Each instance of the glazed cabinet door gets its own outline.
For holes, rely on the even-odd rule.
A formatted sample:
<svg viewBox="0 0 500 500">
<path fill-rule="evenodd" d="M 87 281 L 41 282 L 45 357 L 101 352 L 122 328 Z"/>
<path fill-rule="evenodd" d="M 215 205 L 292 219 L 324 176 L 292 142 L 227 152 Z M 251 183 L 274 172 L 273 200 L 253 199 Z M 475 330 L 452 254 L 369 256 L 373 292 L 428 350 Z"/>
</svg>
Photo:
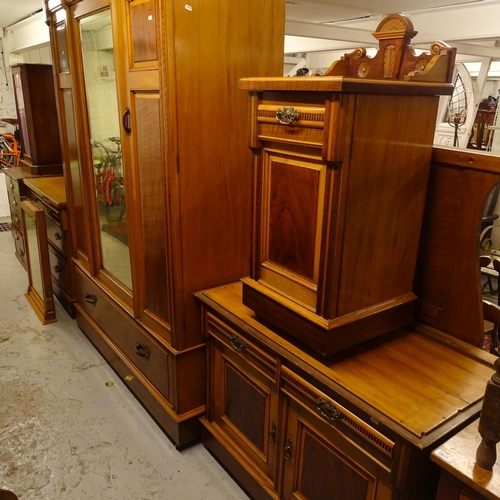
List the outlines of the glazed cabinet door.
<svg viewBox="0 0 500 500">
<path fill-rule="evenodd" d="M 247 467 L 260 476 L 262 482 L 266 482 L 268 490 L 275 490 L 277 478 L 276 453 L 278 437 L 278 393 L 276 389 L 276 376 L 277 360 L 240 334 L 209 314 L 208 319 L 208 328 L 211 338 L 209 361 L 211 367 L 209 387 L 211 402 L 208 418 L 213 428 L 227 440 L 236 454 L 247 463 Z"/>
</svg>

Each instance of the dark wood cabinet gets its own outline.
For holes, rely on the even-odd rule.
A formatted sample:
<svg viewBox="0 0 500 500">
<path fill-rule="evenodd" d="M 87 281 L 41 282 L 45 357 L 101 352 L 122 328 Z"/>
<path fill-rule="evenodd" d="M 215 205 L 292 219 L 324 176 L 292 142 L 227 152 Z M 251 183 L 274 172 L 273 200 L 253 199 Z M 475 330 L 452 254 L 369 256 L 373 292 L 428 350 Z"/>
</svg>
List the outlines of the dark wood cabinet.
<svg viewBox="0 0 500 500">
<path fill-rule="evenodd" d="M 433 129 L 440 95 L 451 94 L 451 72 L 431 70 L 452 65 L 455 51 L 442 45 L 432 55 L 416 57 L 407 43 L 415 33 L 411 24 L 404 16 L 392 15 L 382 21 L 374 34 L 380 41 L 380 49 L 376 58 L 368 58 L 361 51 L 347 54 L 321 76 L 292 78 L 244 78 L 238 86 L 249 92 L 249 145 L 254 154 L 253 167 L 252 247 L 250 276 L 244 279 L 243 301 L 259 315 L 326 356 L 411 322 L 416 298 L 413 287 L 432 151 Z M 388 55 L 401 43 L 400 68 Z M 403 72 L 412 64 L 411 73 Z"/>
<path fill-rule="evenodd" d="M 52 66 L 45 64 L 23 64 L 13 65 L 11 69 L 13 74 L 15 100 L 21 141 L 21 167 L 31 174 L 62 174 L 62 168 L 61 149 Z"/>
</svg>

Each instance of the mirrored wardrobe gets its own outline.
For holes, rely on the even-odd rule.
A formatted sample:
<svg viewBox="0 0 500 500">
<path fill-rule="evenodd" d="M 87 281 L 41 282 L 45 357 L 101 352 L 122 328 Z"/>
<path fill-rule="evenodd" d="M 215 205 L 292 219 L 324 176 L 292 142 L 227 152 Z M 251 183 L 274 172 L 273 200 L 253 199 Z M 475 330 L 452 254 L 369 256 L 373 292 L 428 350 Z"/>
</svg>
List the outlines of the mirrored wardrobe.
<svg viewBox="0 0 500 500">
<path fill-rule="evenodd" d="M 205 345 L 193 292 L 239 279 L 249 273 L 251 169 L 251 157 L 246 144 L 246 94 L 236 89 L 238 80 L 246 76 L 280 76 L 283 69 L 284 1 L 250 0 L 243 2 L 220 0 L 187 3 L 174 0 L 46 0 L 46 15 L 50 29 L 63 147 L 64 164 L 75 268 L 76 310 L 78 324 L 179 447 L 199 437 L 199 416 L 204 413 L 206 392 Z"/>
</svg>

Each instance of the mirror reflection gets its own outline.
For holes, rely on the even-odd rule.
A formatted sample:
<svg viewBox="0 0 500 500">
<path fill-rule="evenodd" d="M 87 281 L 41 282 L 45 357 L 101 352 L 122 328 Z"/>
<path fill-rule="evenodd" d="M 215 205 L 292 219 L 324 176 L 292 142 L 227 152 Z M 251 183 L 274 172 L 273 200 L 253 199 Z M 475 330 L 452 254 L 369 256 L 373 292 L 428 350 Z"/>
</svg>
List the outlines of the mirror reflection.
<svg viewBox="0 0 500 500">
<path fill-rule="evenodd" d="M 118 109 L 114 58 L 111 25 L 111 15 L 109 9 L 83 19 L 80 24 L 84 67 L 85 86 L 91 141 L 96 200 L 100 231 L 103 268 L 128 288 L 132 290 L 130 257 L 128 241 L 126 206 L 120 137 L 120 125 Z"/>
<path fill-rule="evenodd" d="M 42 281 L 42 273 L 40 265 L 40 257 L 38 249 L 38 244 L 36 226 L 35 220 L 24 211 L 26 233 L 27 249 L 30 266 L 32 286 L 42 300 L 44 296 Z"/>
</svg>

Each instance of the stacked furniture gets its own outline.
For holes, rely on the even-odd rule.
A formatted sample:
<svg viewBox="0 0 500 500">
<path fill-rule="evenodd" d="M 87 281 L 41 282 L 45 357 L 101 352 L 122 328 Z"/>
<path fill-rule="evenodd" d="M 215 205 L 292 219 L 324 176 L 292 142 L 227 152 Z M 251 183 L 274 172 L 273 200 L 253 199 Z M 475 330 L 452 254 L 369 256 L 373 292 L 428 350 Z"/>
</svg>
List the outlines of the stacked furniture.
<svg viewBox="0 0 500 500">
<path fill-rule="evenodd" d="M 485 385 L 492 373 L 494 357 L 478 348 L 481 323 L 477 236 L 483 199 L 500 177 L 499 160 L 457 150 L 434 150 L 432 140 L 439 95 L 450 95 L 454 52 L 442 43 L 433 44 L 430 55 L 415 55 L 409 43 L 415 33 L 408 19 L 395 14 L 382 21 L 375 34 L 381 49 L 372 60 L 360 49 L 335 62 L 324 76 L 305 78 L 247 78 L 239 86 L 249 91 L 249 144 L 254 154 L 251 266 L 250 276 L 236 283 L 199 292 L 204 332 L 208 340 L 208 396 L 202 440 L 255 498 L 361 499 L 434 499 L 440 471 L 430 460 L 431 449 L 475 419 L 480 411 Z M 442 263 L 447 249 L 457 240 L 446 241 L 453 230 L 462 237 L 461 249 L 449 252 L 450 263 Z M 445 225 L 466 212 L 461 228 Z M 446 271 L 459 263 L 461 270 L 449 275 Z M 463 191 L 452 191 L 459 181 Z M 450 291 L 450 283 L 462 286 Z"/>
</svg>

